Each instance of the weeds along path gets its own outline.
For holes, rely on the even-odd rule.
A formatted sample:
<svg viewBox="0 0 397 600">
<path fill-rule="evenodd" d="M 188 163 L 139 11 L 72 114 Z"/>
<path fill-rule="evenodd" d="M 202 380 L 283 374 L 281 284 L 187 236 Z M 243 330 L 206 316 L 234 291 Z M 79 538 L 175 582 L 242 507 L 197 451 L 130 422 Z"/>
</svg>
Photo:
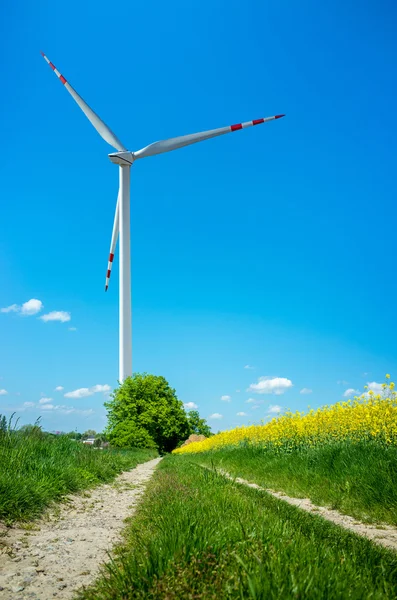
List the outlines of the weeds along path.
<svg viewBox="0 0 397 600">
<path fill-rule="evenodd" d="M 131 471 L 122 473 L 113 483 L 103 485 L 77 496 L 69 496 L 67 502 L 59 505 L 47 512 L 44 518 L 31 524 L 0 529 L 0 600 L 22 599 L 47 600 L 55 597 L 61 600 L 72 598 L 78 589 L 90 583 L 97 577 L 100 564 L 107 560 L 107 553 L 119 538 L 120 531 L 124 528 L 124 519 L 132 514 L 160 458 L 139 465 Z"/>
<path fill-rule="evenodd" d="M 315 505 L 308 498 L 293 498 L 283 493 L 264 488 L 255 483 L 250 482 L 244 479 L 235 477 L 220 468 L 215 471 L 228 479 L 240 484 L 268 493 L 278 499 L 286 502 L 303 510 L 320 516 L 338 525 L 387 548 L 397 551 L 397 528 L 385 524 L 381 526 L 375 525 L 365 524 L 352 517 L 342 514 L 335 510 Z M 209 469 L 206 465 L 200 465 L 204 468 Z"/>
</svg>

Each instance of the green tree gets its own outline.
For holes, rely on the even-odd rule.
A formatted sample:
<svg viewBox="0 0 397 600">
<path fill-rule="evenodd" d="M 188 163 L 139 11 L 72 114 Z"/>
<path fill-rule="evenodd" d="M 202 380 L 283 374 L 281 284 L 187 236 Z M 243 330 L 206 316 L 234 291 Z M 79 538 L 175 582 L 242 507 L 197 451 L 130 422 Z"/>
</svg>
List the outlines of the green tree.
<svg viewBox="0 0 397 600">
<path fill-rule="evenodd" d="M 82 438 L 82 434 L 78 432 L 74 431 L 72 431 L 68 433 L 67 432 L 66 436 L 71 439 L 80 440 Z"/>
<path fill-rule="evenodd" d="M 191 410 L 193 411 L 189 411 L 187 415 L 189 427 L 189 434 L 203 435 L 209 438 L 212 434 L 210 427 L 205 419 L 201 418 L 198 411 Z"/>
<path fill-rule="evenodd" d="M 131 446 L 145 448 L 155 447 L 162 453 L 171 451 L 176 447 L 179 441 L 187 438 L 189 434 L 189 427 L 188 420 L 181 401 L 177 398 L 175 390 L 171 388 L 164 377 L 144 373 L 135 375 L 126 379 L 114 392 L 111 401 L 105 403 L 108 413 L 108 425 L 105 433 L 108 435 L 110 443 L 114 446 L 125 447 Z"/>
<path fill-rule="evenodd" d="M 89 438 L 94 438 L 96 435 L 96 431 L 92 429 L 89 429 L 83 433 L 81 439 L 85 440 Z"/>
</svg>

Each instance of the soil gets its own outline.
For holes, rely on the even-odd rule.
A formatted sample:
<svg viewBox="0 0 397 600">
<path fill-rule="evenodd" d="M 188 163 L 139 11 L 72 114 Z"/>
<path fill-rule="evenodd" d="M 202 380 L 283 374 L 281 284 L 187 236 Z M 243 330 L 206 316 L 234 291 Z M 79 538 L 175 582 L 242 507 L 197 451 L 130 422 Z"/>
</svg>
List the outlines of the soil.
<svg viewBox="0 0 397 600">
<path fill-rule="evenodd" d="M 10 528 L 0 525 L 0 600 L 32 599 L 37 600 L 47 600 L 55 597 L 59 600 L 72 599 L 78 589 L 91 583 L 98 577 L 100 565 L 107 561 L 111 547 L 121 539 L 120 533 L 125 526 L 124 520 L 133 514 L 137 504 L 156 466 L 161 459 L 157 458 L 140 465 L 130 471 L 122 473 L 112 483 L 103 485 L 78 495 L 68 497 L 65 503 L 55 505 L 38 521 L 26 524 L 19 524 Z"/>
</svg>

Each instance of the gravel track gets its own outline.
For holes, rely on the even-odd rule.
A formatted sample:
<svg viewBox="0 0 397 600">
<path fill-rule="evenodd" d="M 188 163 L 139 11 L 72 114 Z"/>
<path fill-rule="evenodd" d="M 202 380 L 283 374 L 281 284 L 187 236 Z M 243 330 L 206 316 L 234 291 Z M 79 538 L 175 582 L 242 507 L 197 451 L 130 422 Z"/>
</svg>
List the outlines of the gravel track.
<svg viewBox="0 0 397 600">
<path fill-rule="evenodd" d="M 132 515 L 148 481 L 152 476 L 155 468 L 161 459 L 156 458 L 118 476 L 112 483 L 102 485 L 79 495 L 69 496 L 66 503 L 59 504 L 49 510 L 41 520 L 27 525 L 21 525 L 10 528 L 0 525 L 0 600 L 17 600 L 22 599 L 45 600 L 55 597 L 60 600 L 72 599 L 78 589 L 93 582 L 97 577 L 100 565 L 108 559 L 107 553 L 120 538 L 120 533 L 124 526 L 125 518 Z"/>
</svg>

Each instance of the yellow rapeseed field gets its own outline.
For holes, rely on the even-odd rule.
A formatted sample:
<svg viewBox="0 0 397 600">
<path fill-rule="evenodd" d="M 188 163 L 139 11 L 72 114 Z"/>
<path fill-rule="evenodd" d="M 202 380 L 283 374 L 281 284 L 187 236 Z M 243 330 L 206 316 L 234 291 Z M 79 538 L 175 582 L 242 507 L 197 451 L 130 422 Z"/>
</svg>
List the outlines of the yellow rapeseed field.
<svg viewBox="0 0 397 600">
<path fill-rule="evenodd" d="M 289 411 L 265 424 L 239 427 L 229 431 L 225 431 L 200 442 L 196 442 L 173 451 L 177 454 L 202 452 L 227 446 L 235 446 L 241 443 L 262 444 L 270 444 L 274 447 L 293 448 L 300 446 L 313 446 L 334 441 L 351 440 L 356 441 L 374 439 L 387 444 L 397 444 L 397 394 L 394 383 L 390 381 L 390 376 L 386 375 L 387 382 L 383 384 L 383 392 L 379 394 L 369 391 L 360 396 L 355 396 L 354 399 L 310 411 L 306 413 Z"/>
</svg>

